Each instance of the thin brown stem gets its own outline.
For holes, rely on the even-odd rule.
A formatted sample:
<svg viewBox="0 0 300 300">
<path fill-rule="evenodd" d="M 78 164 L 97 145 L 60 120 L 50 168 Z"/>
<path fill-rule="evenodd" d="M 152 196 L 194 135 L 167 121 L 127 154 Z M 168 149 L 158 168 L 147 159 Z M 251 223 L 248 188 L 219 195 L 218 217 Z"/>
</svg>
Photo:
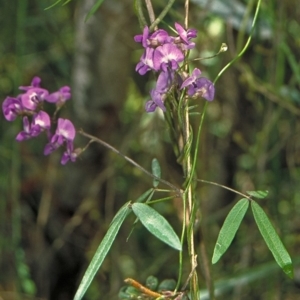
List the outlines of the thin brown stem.
<svg viewBox="0 0 300 300">
<path fill-rule="evenodd" d="M 252 201 L 252 198 L 249 196 L 238 191 L 223 185 L 218 183 L 205 180 L 199 179 L 197 179 L 197 181 L 213 185 L 220 187 L 224 189 L 226 189 L 235 193 L 251 201 Z"/>
<path fill-rule="evenodd" d="M 181 189 L 177 187 L 169 182 L 154 175 L 130 158 L 125 155 L 115 148 L 109 144 L 98 138 L 87 133 L 86 133 L 81 129 L 77 131 L 79 132 L 78 133 L 90 139 L 90 140 L 89 144 L 93 142 L 99 143 L 100 144 L 114 152 L 136 167 L 149 176 L 155 179 L 168 186 L 174 190 L 181 198 L 182 193 Z"/>
<path fill-rule="evenodd" d="M 189 12 L 189 0 L 186 0 L 185 3 L 185 20 L 184 22 L 186 30 L 188 28 Z"/>
<path fill-rule="evenodd" d="M 155 19 L 155 15 L 152 4 L 151 0 L 145 0 L 146 6 L 148 13 L 151 25 L 153 22 L 154 24 Z M 158 28 L 154 28 L 155 30 Z"/>
</svg>

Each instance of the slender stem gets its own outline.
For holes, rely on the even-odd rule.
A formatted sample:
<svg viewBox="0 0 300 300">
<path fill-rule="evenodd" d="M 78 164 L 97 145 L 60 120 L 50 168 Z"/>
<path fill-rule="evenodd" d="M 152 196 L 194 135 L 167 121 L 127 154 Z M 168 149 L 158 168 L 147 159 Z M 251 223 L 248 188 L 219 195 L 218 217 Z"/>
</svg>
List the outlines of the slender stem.
<svg viewBox="0 0 300 300">
<path fill-rule="evenodd" d="M 244 54 L 248 47 L 250 43 L 258 15 L 261 3 L 261 0 L 258 0 L 255 13 L 252 24 L 251 32 L 249 37 L 245 45 L 238 55 L 225 66 L 219 73 L 215 79 L 213 83 L 215 84 L 217 81 L 226 70 L 236 61 Z M 202 114 L 197 134 L 195 151 L 194 154 L 193 165 L 192 170 L 192 174 L 194 174 L 196 166 L 198 154 L 198 150 L 200 142 L 200 135 L 201 133 L 208 102 L 205 102 L 205 103 Z M 187 186 L 189 186 L 193 177 L 189 177 L 188 180 Z"/>
<path fill-rule="evenodd" d="M 195 151 L 194 154 L 193 164 L 191 164 L 191 159 L 190 155 L 187 156 L 186 163 L 186 173 L 187 179 L 186 190 L 190 213 L 191 213 L 192 193 L 192 180 L 193 180 L 197 163 L 198 152 L 200 140 L 200 135 L 207 107 L 207 102 L 206 102 L 203 109 L 202 115 L 197 134 Z M 214 82 L 215 83 L 226 70 L 238 59 L 242 56 L 247 49 L 250 43 L 252 35 L 256 22 L 261 2 L 261 0 L 258 0 L 255 14 L 252 25 L 251 33 L 244 47 L 236 57 L 228 64 L 223 68 L 217 76 Z M 189 224 L 190 231 L 188 235 L 189 247 L 191 263 L 192 269 L 195 265 L 195 256 L 194 249 L 193 231 L 192 224 Z M 198 290 L 198 285 L 196 272 L 195 271 L 191 279 L 191 291 L 193 300 L 198 298 L 197 292 Z M 185 142 L 189 141 L 185 138 L 189 135 L 188 127 L 185 125 L 189 123 L 188 116 L 188 111 L 186 111 L 185 118 L 185 123 L 184 129 L 186 130 L 184 134 Z M 190 1 L 186 0 L 185 5 L 186 12 L 185 23 L 186 29 L 188 26 L 188 10 L 189 2 Z M 190 215 L 190 220 L 194 217 Z"/>
<path fill-rule="evenodd" d="M 174 4 L 175 0 L 169 0 L 169 1 L 163 10 L 160 14 L 153 22 L 150 27 L 150 30 L 154 30 L 157 26 L 162 20 L 168 12 L 172 6 Z"/>
<path fill-rule="evenodd" d="M 191 269 L 190 287 L 192 299 L 198 299 L 198 289 L 199 291 L 198 279 L 196 270 L 197 264 L 195 249 L 194 234 L 194 228 L 195 214 L 196 210 L 195 207 L 193 191 L 194 187 L 191 183 L 191 178 L 193 178 L 193 166 L 191 154 L 189 145 L 191 144 L 191 137 L 192 133 L 191 131 L 189 115 L 188 106 L 188 97 L 185 97 L 184 101 L 183 114 L 182 120 L 183 128 L 183 135 L 184 145 L 188 146 L 188 151 L 184 151 L 183 163 L 185 176 L 189 178 L 190 184 L 185 186 L 185 195 L 188 207 L 186 223 L 188 230 L 187 238 Z M 188 28 L 189 10 L 189 0 L 185 0 L 185 20 L 184 22 L 186 30 Z M 185 71 L 188 72 L 188 64 L 185 65 Z M 186 212 L 183 213 L 186 214 Z"/>
<path fill-rule="evenodd" d="M 183 219 L 182 228 L 181 237 L 180 242 L 181 240 L 181 244 L 183 247 L 185 234 L 186 224 L 186 201 L 184 197 L 183 200 Z M 176 292 L 179 288 L 180 283 L 181 284 L 182 275 L 183 265 L 183 251 L 180 251 L 179 254 L 179 268 L 177 284 L 175 290 Z"/>
<path fill-rule="evenodd" d="M 150 21 L 151 25 L 155 20 L 155 15 L 152 4 L 151 0 L 145 0 L 146 5 Z"/>
<path fill-rule="evenodd" d="M 125 155 L 115 148 L 109 144 L 100 139 L 96 137 L 86 133 L 81 129 L 77 131 L 79 132 L 78 133 L 90 139 L 90 143 L 93 142 L 99 143 L 122 157 L 136 167 L 149 176 L 172 188 L 181 198 L 182 196 L 182 192 L 179 188 L 167 181 L 158 177 L 157 177 L 147 170 L 130 158 Z"/>
<path fill-rule="evenodd" d="M 184 24 L 186 29 L 188 28 L 189 12 L 189 0 L 186 0 L 185 3 L 185 19 Z"/>
<path fill-rule="evenodd" d="M 139 21 L 140 26 L 143 31 L 144 28 L 147 24 L 147 22 L 143 12 L 142 4 L 141 1 L 143 0 L 136 0 L 135 3 L 135 8 L 137 12 L 137 14 Z"/>
<path fill-rule="evenodd" d="M 217 76 L 214 81 L 215 84 L 217 81 L 225 71 L 243 55 L 246 51 L 251 41 L 253 33 L 257 19 L 261 4 L 261 0 L 258 0 L 258 1 L 255 12 L 251 27 L 251 31 L 249 36 L 245 45 L 238 55 L 232 60 L 221 70 Z"/>
<path fill-rule="evenodd" d="M 242 193 L 236 190 L 223 185 L 218 183 L 205 180 L 199 179 L 197 179 L 197 181 L 213 185 L 220 187 L 224 189 L 226 189 L 243 197 L 244 198 L 248 199 L 248 200 L 252 201 L 252 198 L 248 195 Z"/>
</svg>

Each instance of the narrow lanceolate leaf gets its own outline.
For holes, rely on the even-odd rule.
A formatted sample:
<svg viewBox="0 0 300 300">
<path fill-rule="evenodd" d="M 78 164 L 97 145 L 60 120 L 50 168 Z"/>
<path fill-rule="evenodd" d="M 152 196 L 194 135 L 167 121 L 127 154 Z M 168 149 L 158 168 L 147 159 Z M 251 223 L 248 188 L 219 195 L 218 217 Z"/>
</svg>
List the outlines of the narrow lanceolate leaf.
<svg viewBox="0 0 300 300">
<path fill-rule="evenodd" d="M 115 239 L 120 227 L 128 214 L 129 214 L 130 210 L 128 203 L 121 208 L 112 221 L 108 230 L 97 250 L 84 275 L 79 287 L 75 295 L 74 300 L 81 300 L 84 295 L 86 291 L 90 285 L 93 279 L 104 260 L 107 254 L 110 249 L 112 244 Z"/>
<path fill-rule="evenodd" d="M 251 206 L 256 223 L 268 247 L 272 253 L 277 263 L 290 278 L 293 278 L 293 268 L 291 258 L 290 256 L 276 232 L 273 226 L 265 213 L 261 207 L 254 201 L 252 201 Z"/>
<path fill-rule="evenodd" d="M 161 178 L 161 170 L 160 165 L 157 159 L 155 157 L 152 161 L 152 174 L 157 177 L 160 178 Z M 159 180 L 155 179 L 153 179 L 153 186 L 156 187 L 158 186 L 159 182 Z"/>
<path fill-rule="evenodd" d="M 215 264 L 227 250 L 231 243 L 234 237 L 249 206 L 249 200 L 244 198 L 239 200 L 231 210 L 227 216 L 221 229 L 219 233 L 217 241 L 215 246 L 213 255 L 212 259 L 212 263 Z"/>
<path fill-rule="evenodd" d="M 177 250 L 181 251 L 182 249 L 180 241 L 178 237 L 171 226 L 165 218 L 152 208 L 145 204 L 141 203 L 134 203 L 132 206 L 132 210 L 139 219 L 144 226 L 156 237 L 165 243 Z"/>
<path fill-rule="evenodd" d="M 264 191 L 247 191 L 246 193 L 251 196 L 255 198 L 262 199 L 267 197 L 268 193 L 268 191 L 266 190 Z"/>
</svg>

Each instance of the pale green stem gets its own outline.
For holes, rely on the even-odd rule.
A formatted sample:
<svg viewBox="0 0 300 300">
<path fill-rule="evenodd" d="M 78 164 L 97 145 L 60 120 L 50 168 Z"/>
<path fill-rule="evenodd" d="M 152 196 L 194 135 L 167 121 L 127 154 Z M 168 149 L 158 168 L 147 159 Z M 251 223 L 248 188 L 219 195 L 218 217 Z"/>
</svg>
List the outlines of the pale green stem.
<svg viewBox="0 0 300 300">
<path fill-rule="evenodd" d="M 204 120 L 205 115 L 207 108 L 208 102 L 206 102 L 204 106 L 199 126 L 197 134 L 195 151 L 194 152 L 193 163 L 194 164 L 190 165 L 191 161 L 190 155 L 188 156 L 186 164 L 187 170 L 186 176 L 187 176 L 186 192 L 188 193 L 188 197 L 189 209 L 192 207 L 190 205 L 193 197 L 189 198 L 190 194 L 192 191 L 192 183 L 194 176 L 197 163 L 199 145 L 200 143 L 200 135 Z M 250 44 L 253 32 L 257 19 L 261 3 L 261 0 L 258 0 L 255 13 L 252 24 L 251 32 L 247 41 L 244 47 L 236 57 L 231 61 L 222 69 L 214 80 L 214 85 L 222 74 L 235 62 L 244 54 Z M 191 295 L 192 299 L 199 299 L 197 294 L 198 288 L 197 275 L 194 271 L 191 281 Z M 191 226 L 191 231 L 187 239 L 191 238 L 189 248 L 192 268 L 196 263 L 194 249 L 193 234 L 193 230 Z M 185 122 L 189 122 L 187 117 Z M 188 0 L 185 1 L 188 2 Z"/>
<path fill-rule="evenodd" d="M 175 1 L 176 0 L 169 0 L 169 1 L 163 10 L 160 14 L 151 25 L 150 27 L 150 31 L 151 31 L 156 28 L 156 27 L 162 20 L 168 12 L 172 6 Z"/>
<path fill-rule="evenodd" d="M 140 26 L 143 31 L 144 28 L 147 24 L 147 22 L 143 12 L 142 4 L 141 1 L 143 0 L 136 0 L 135 3 L 135 7 L 139 21 Z"/>
</svg>

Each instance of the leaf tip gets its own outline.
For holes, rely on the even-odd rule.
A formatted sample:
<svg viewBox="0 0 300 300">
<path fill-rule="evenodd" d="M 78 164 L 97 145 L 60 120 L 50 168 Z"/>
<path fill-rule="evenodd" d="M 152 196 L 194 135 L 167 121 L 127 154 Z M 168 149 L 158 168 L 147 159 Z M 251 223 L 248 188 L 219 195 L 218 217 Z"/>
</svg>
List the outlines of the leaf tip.
<svg viewBox="0 0 300 300">
<path fill-rule="evenodd" d="M 284 266 L 282 267 L 284 268 L 282 268 L 284 272 L 288 277 L 292 279 L 294 278 L 293 266 L 290 262 L 290 264 L 288 264 Z"/>
</svg>

